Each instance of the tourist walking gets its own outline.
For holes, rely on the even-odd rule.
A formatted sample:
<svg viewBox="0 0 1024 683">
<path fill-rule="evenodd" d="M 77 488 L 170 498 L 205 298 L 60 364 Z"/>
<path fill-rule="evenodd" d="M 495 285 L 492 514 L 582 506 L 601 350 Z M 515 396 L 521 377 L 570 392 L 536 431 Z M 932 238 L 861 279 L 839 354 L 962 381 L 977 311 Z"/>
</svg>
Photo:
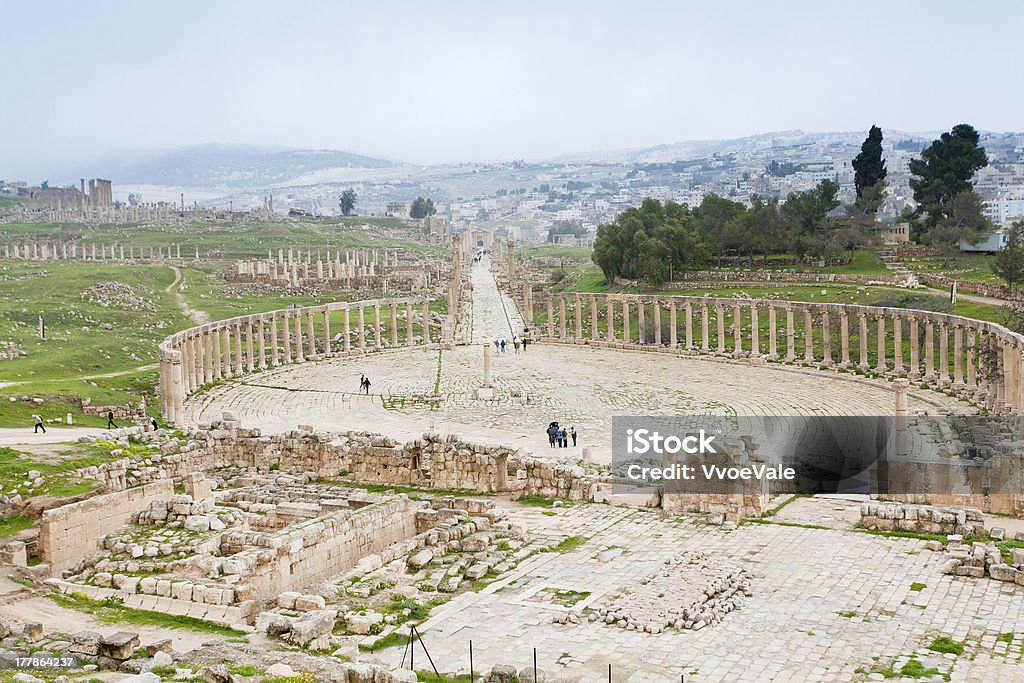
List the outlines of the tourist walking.
<svg viewBox="0 0 1024 683">
<path fill-rule="evenodd" d="M 369 378 L 364 376 L 361 382 L 361 388 L 367 396 L 369 391 L 371 384 Z"/>
<path fill-rule="evenodd" d="M 504 353 L 506 349 L 506 340 L 502 339 L 500 343 L 500 353 Z"/>
<path fill-rule="evenodd" d="M 37 414 L 33 414 L 32 417 L 34 421 L 35 428 L 34 429 L 34 433 L 38 433 L 40 428 L 45 435 L 46 432 L 45 427 L 43 424 L 43 418 Z"/>
<path fill-rule="evenodd" d="M 549 447 L 553 447 L 554 449 L 558 430 L 557 422 L 551 422 L 547 428 L 547 432 L 549 439 Z"/>
<path fill-rule="evenodd" d="M 495 339 L 494 342 L 495 349 L 500 351 L 500 343 L 498 339 Z"/>
<path fill-rule="evenodd" d="M 107 429 L 116 429 L 117 427 L 114 421 L 114 415 L 112 410 L 108 410 L 107 417 L 108 418 Z"/>
<path fill-rule="evenodd" d="M 577 443 L 577 433 L 574 427 L 571 427 L 571 433 L 570 431 L 572 442 L 573 447 L 576 447 Z"/>
<path fill-rule="evenodd" d="M 522 340 L 522 349 L 525 354 L 526 351 L 527 345 L 529 341 L 529 337 L 523 337 Z"/>
<path fill-rule="evenodd" d="M 567 445 L 567 440 L 566 431 L 564 427 L 560 427 L 558 434 L 559 447 L 564 449 Z"/>
<path fill-rule="evenodd" d="M 516 338 L 514 336 L 513 341 L 513 345 L 514 351 L 517 355 L 518 354 L 520 346 L 520 341 Z"/>
<path fill-rule="evenodd" d="M 150 420 L 151 425 L 154 432 L 158 430 L 158 425 L 157 421 L 155 417 L 151 417 Z"/>
</svg>

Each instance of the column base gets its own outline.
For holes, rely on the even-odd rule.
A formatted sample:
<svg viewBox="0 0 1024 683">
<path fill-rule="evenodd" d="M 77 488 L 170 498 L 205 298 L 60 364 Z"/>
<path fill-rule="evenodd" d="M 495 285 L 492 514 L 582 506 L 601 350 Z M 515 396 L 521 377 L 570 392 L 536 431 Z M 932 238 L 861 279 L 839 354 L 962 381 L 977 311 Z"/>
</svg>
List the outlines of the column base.
<svg viewBox="0 0 1024 683">
<path fill-rule="evenodd" d="M 831 360 L 823 360 L 818 364 L 822 368 L 830 368 L 834 366 L 835 365 L 833 361 Z"/>
</svg>

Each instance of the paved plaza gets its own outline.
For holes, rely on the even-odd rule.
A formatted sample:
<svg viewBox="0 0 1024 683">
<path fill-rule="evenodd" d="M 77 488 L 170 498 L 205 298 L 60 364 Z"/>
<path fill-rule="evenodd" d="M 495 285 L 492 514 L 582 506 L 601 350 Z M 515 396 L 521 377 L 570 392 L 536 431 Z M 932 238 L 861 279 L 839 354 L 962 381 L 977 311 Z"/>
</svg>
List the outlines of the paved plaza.
<svg viewBox="0 0 1024 683">
<path fill-rule="evenodd" d="M 233 411 L 246 426 L 260 427 L 269 434 L 307 423 L 326 430 L 373 430 L 401 439 L 415 438 L 428 429 L 457 434 L 466 440 L 518 447 L 575 460 L 589 446 L 596 462 L 605 462 L 610 456 L 611 418 L 616 415 L 738 414 L 743 415 L 884 415 L 892 412 L 895 399 L 887 383 L 798 368 L 758 367 L 722 359 L 555 344 L 533 344 L 524 352 L 492 353 L 492 381 L 497 390 L 496 400 L 474 400 L 473 391 L 482 384 L 483 344 L 507 338 L 523 324 L 513 302 L 499 292 L 485 260 L 473 268 L 473 336 L 477 343 L 442 352 L 412 348 L 286 366 L 215 387 L 186 400 L 186 417 L 193 425 L 218 419 L 225 410 Z M 551 452 L 543 429 L 553 420 L 576 428 L 580 438 L 576 448 Z M 963 404 L 938 393 L 911 394 L 910 410 L 944 413 Z M 359 379 L 364 374 L 373 382 L 369 396 L 359 394 Z M 436 384 L 443 403 L 428 402 Z"/>
<path fill-rule="evenodd" d="M 655 513 L 597 504 L 581 504 L 547 515 L 536 509 L 519 509 L 514 516 L 527 524 L 533 534 L 556 541 L 574 535 L 588 539 L 572 553 L 539 553 L 478 593 L 465 593 L 436 611 L 421 627 L 429 652 L 440 670 L 468 671 L 468 642 L 472 639 L 477 673 L 501 662 L 527 667 L 537 647 L 538 667 L 564 681 L 603 681 L 611 663 L 616 682 L 685 681 L 867 681 L 872 668 L 900 667 L 912 656 L 959 681 L 1019 680 L 1020 636 L 1024 613 L 1024 593 L 1001 582 L 941 575 L 940 554 L 924 550 L 924 540 L 874 537 L 841 524 L 838 529 L 813 529 L 773 524 L 750 524 L 730 531 L 686 519 L 662 519 Z M 752 596 L 720 623 L 697 631 L 667 631 L 657 636 L 602 623 L 554 624 L 551 616 L 567 608 L 542 602 L 538 597 L 546 588 L 591 594 L 580 605 L 595 609 L 626 589 L 637 590 L 670 559 L 686 551 L 698 551 L 717 559 L 739 562 L 754 574 Z M 807 501 L 802 515 L 826 523 L 847 517 L 860 503 L 818 497 Z M 927 650 L 926 645 L 942 634 L 967 643 L 965 654 L 953 660 Z M 997 639 L 1000 634 L 1018 633 L 1012 645 Z M 388 656 L 397 665 L 403 652 L 396 648 Z M 914 582 L 926 585 L 919 591 L 911 590 Z M 612 548 L 611 559 L 599 554 Z"/>
</svg>

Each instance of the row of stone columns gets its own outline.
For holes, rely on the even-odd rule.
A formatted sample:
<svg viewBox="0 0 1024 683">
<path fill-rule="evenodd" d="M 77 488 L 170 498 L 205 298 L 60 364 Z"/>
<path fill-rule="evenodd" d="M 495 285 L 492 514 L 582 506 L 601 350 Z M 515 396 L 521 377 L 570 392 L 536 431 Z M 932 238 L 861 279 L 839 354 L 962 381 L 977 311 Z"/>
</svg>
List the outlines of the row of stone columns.
<svg viewBox="0 0 1024 683">
<path fill-rule="evenodd" d="M 84 245 L 73 242 L 29 242 L 4 244 L 1 252 L 4 258 L 47 261 L 52 260 L 65 260 L 120 261 L 140 259 L 181 259 L 181 245 L 147 245 L 141 246 L 117 244 Z M 199 258 L 198 246 L 195 246 L 195 258 Z"/>
<path fill-rule="evenodd" d="M 331 250 L 327 248 L 325 257 L 320 249 L 316 249 L 316 258 L 313 257 L 313 250 L 307 249 L 304 254 L 303 250 L 290 247 L 286 251 L 283 247 L 277 250 L 276 262 L 280 265 L 287 265 L 307 263 L 311 265 L 317 262 L 336 262 L 354 266 L 393 267 L 398 265 L 398 253 L 394 250 L 371 248 L 349 249 L 345 250 L 339 249 L 335 250 L 333 260 Z M 275 261 L 272 250 L 268 248 L 267 261 Z"/>
<path fill-rule="evenodd" d="M 410 347 L 418 344 L 414 335 L 414 323 L 418 320 L 422 330 L 421 345 L 431 344 L 429 301 L 387 300 L 336 307 L 317 307 L 282 310 L 221 321 L 187 330 L 168 339 L 160 346 L 160 386 L 164 419 L 176 424 L 181 417 L 184 398 L 205 384 L 289 364 L 317 360 L 337 353 L 364 352 L 384 349 L 386 340 L 391 349 L 399 346 L 400 317 L 404 321 L 405 337 L 404 345 Z M 341 332 L 337 339 L 332 338 L 330 316 L 334 310 L 343 312 Z M 356 311 L 357 320 L 356 343 L 351 338 L 350 313 Z M 372 312 L 371 338 L 366 334 L 367 308 Z M 320 335 L 316 330 L 316 319 L 320 318 Z"/>
<path fill-rule="evenodd" d="M 546 303 L 546 335 L 552 339 L 662 347 L 685 351 L 838 368 L 898 377 L 964 393 L 1000 412 L 1024 413 L 1024 338 L 989 323 L 922 311 L 822 305 L 676 297 L 652 298 L 582 294 L 548 296 Z M 767 313 L 767 340 L 759 323 Z M 838 349 L 834 349 L 832 334 L 838 326 Z M 667 339 L 663 331 L 662 319 L 668 313 Z M 875 342 L 873 363 L 869 349 L 872 335 Z M 530 301 L 533 291 L 524 290 L 524 302 Z M 648 331 L 647 316 L 652 316 L 652 330 Z M 525 306 L 528 320 L 532 320 L 529 304 Z M 802 330 L 802 344 L 798 347 L 798 330 Z M 854 337 L 858 348 L 850 349 Z M 583 323 L 589 317 L 589 331 Z"/>
</svg>

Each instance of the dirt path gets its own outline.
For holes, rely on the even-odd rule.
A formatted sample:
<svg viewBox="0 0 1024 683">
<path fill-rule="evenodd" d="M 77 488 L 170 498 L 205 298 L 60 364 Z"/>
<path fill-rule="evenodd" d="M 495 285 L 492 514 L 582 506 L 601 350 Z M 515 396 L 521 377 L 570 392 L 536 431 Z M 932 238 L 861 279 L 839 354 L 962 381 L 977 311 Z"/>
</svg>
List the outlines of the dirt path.
<svg viewBox="0 0 1024 683">
<path fill-rule="evenodd" d="M 95 436 L 106 431 L 98 428 L 76 427 L 50 427 L 46 433 L 34 433 L 31 425 L 24 428 L 0 428 L 0 446 L 12 446 L 42 444 L 66 443 L 75 441 L 82 436 Z"/>
<path fill-rule="evenodd" d="M 172 270 L 174 271 L 175 277 L 172 283 L 165 288 L 165 292 L 174 292 L 177 304 L 180 309 L 183 313 L 197 324 L 204 324 L 210 322 L 212 318 L 208 313 L 191 307 L 186 298 L 180 291 L 180 285 L 184 280 L 184 276 L 179 267 L 171 265 Z"/>
</svg>

